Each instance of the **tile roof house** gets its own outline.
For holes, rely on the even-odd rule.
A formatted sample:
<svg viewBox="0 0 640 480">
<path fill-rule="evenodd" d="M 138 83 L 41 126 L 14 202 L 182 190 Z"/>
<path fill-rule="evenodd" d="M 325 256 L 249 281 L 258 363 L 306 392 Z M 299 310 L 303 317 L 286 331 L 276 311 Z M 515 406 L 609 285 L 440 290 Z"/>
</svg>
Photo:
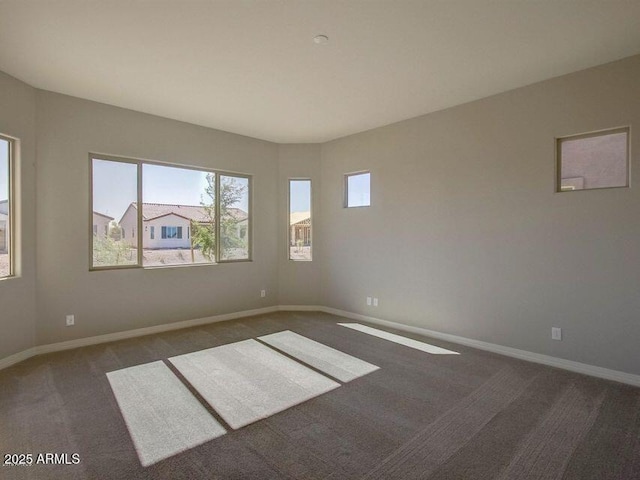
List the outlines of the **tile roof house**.
<svg viewBox="0 0 640 480">
<path fill-rule="evenodd" d="M 192 221 L 203 224 L 210 222 L 204 207 L 200 206 L 173 204 L 143 203 L 142 208 L 143 230 L 143 248 L 148 249 L 177 248 L 191 248 L 191 231 L 190 226 Z M 123 215 L 119 223 L 122 230 L 122 238 L 133 245 L 137 243 L 137 210 L 138 206 L 136 202 L 132 202 Z M 245 238 L 247 232 L 248 220 L 248 213 L 238 208 L 227 208 L 228 212 L 236 222 L 239 238 Z"/>
</svg>

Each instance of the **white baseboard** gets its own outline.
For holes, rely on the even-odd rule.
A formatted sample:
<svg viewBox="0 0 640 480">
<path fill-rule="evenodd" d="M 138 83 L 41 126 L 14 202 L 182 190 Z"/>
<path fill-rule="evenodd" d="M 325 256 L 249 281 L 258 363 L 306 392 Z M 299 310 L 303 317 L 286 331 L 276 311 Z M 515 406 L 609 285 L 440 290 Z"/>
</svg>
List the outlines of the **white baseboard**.
<svg viewBox="0 0 640 480">
<path fill-rule="evenodd" d="M 499 354 L 532 362 L 604 379 L 610 380 L 634 386 L 640 387 L 640 376 L 628 373 L 545 355 L 486 342 L 459 336 L 407 325 L 328 307 L 322 307 L 321 311 L 335 315 L 388 327 L 403 331 L 422 335 Z"/>
<path fill-rule="evenodd" d="M 636 375 L 559 358 L 463 337 L 403 324 L 329 307 L 316 305 L 280 305 L 201 318 L 95 336 L 33 347 L 0 360 L 0 370 L 11 366 L 34 356 L 49 353 L 169 331 L 280 311 L 318 311 L 355 320 L 366 322 L 438 339 L 524 360 L 567 370 L 578 373 L 640 387 L 640 375 Z"/>
<path fill-rule="evenodd" d="M 317 305 L 282 305 L 278 307 L 279 311 L 324 311 L 325 307 Z"/>
<path fill-rule="evenodd" d="M 4 358 L 0 359 L 0 370 L 7 368 L 13 365 L 21 362 L 38 354 L 37 347 L 30 348 Z"/>
<path fill-rule="evenodd" d="M 32 357 L 38 355 L 93 345 L 137 337 L 208 324 L 269 313 L 275 312 L 280 310 L 279 305 L 262 308 L 182 321 L 101 335 L 77 339 L 34 347 L 10 356 L 0 360 L 0 370 L 8 367 Z"/>
</svg>

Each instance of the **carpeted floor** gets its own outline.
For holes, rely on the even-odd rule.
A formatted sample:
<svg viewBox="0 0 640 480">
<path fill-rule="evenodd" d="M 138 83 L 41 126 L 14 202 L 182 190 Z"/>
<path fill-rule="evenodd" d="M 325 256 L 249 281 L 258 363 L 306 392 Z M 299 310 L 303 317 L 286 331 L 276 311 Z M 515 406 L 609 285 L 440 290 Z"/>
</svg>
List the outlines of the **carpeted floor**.
<svg viewBox="0 0 640 480">
<path fill-rule="evenodd" d="M 517 479 L 618 480 L 640 479 L 640 389 L 592 378 L 401 332 L 392 332 L 460 354 L 434 354 L 338 325 L 346 319 L 325 314 L 283 312 L 138 338 L 37 357 L 0 372 L 0 454 L 18 454 L 63 453 L 80 455 L 78 465 L 0 466 L 0 479 L 343 479 L 513 480 Z M 287 330 L 319 343 L 313 344 L 290 334 L 278 336 L 281 350 L 272 350 L 291 360 L 304 357 L 309 363 L 299 363 L 317 375 L 335 370 L 342 353 L 351 356 L 355 374 L 345 381 L 326 376 L 340 385 L 282 411 L 234 430 L 206 400 L 212 391 L 189 384 L 185 376 L 197 377 L 195 368 L 214 368 L 191 361 L 183 373 L 168 359 L 252 338 L 266 348 L 273 348 L 257 337 Z M 165 447 L 178 439 L 187 443 L 184 451 L 163 459 L 161 443 L 154 446 L 144 468 L 122 413 L 129 417 L 130 428 L 143 428 L 138 442 L 154 442 L 155 436 L 145 437 L 162 420 L 174 426 L 158 435 Z M 175 423 L 175 418 L 157 418 L 157 411 L 178 411 L 185 415 L 184 423 Z M 148 386 L 159 385 L 166 398 L 148 396 Z M 228 376 L 221 370 L 218 377 L 244 382 L 253 375 Z M 269 392 L 269 381 L 260 387 L 270 395 L 289 389 L 284 379 L 277 392 Z M 299 367 L 277 358 L 272 365 L 286 365 L 299 375 Z M 244 358 L 232 367 L 242 373 Z M 239 385 L 224 385 L 234 393 Z M 150 408 L 136 411 L 137 403 Z M 252 397 L 260 404 L 260 393 Z"/>
</svg>

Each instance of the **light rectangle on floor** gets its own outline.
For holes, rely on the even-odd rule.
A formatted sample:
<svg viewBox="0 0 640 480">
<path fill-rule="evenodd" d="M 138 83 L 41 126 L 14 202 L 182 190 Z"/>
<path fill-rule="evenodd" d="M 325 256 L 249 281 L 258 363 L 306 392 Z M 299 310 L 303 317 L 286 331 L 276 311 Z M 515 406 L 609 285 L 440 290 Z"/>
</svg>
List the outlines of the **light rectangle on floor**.
<svg viewBox="0 0 640 480">
<path fill-rule="evenodd" d="M 362 332 L 370 335 L 396 343 L 432 354 L 443 354 L 458 355 L 459 353 L 412 339 L 367 326 L 355 323 L 338 323 L 338 325 Z"/>
<path fill-rule="evenodd" d="M 170 358 L 171 362 L 200 394 L 232 428 L 236 429 L 279 412 L 336 388 L 339 384 L 260 343 L 254 340 L 247 340 Z"/>
<path fill-rule="evenodd" d="M 347 382 L 370 373 L 379 369 L 379 367 L 298 334 L 291 331 L 283 331 L 258 338 L 264 342 L 341 381 Z"/>
<path fill-rule="evenodd" d="M 132 439 L 142 465 L 147 466 L 225 434 L 226 431 L 162 361 L 157 361 L 107 373 L 108 379 Z"/>
</svg>

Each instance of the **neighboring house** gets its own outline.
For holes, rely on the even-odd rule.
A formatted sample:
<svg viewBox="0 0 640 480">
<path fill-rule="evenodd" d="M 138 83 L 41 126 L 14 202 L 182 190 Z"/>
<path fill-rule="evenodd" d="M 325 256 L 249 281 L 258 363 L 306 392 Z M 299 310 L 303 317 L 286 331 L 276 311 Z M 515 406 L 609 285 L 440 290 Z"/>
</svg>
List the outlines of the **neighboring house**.
<svg viewBox="0 0 640 480">
<path fill-rule="evenodd" d="M 309 211 L 304 212 L 294 212 L 290 214 L 290 246 L 296 246 L 300 242 L 305 246 L 309 246 L 311 243 L 311 215 Z"/>
<path fill-rule="evenodd" d="M 8 253 L 9 239 L 9 229 L 8 206 L 8 200 L 0 201 L 0 254 L 4 254 Z"/>
<path fill-rule="evenodd" d="M 191 220 L 204 225 L 209 222 L 204 207 L 200 206 L 169 204 L 143 203 L 143 249 L 191 248 Z M 120 226 L 122 230 L 122 239 L 132 245 L 136 245 L 138 240 L 137 223 L 137 203 L 133 202 L 129 205 L 120 222 Z M 243 240 L 246 236 L 248 222 L 248 215 L 242 209 L 230 208 L 229 213 L 236 219 L 237 236 Z"/>
<path fill-rule="evenodd" d="M 114 220 L 114 218 L 95 211 L 93 211 L 93 236 L 101 238 L 106 238 L 109 233 L 109 226 L 110 222 Z"/>
</svg>

